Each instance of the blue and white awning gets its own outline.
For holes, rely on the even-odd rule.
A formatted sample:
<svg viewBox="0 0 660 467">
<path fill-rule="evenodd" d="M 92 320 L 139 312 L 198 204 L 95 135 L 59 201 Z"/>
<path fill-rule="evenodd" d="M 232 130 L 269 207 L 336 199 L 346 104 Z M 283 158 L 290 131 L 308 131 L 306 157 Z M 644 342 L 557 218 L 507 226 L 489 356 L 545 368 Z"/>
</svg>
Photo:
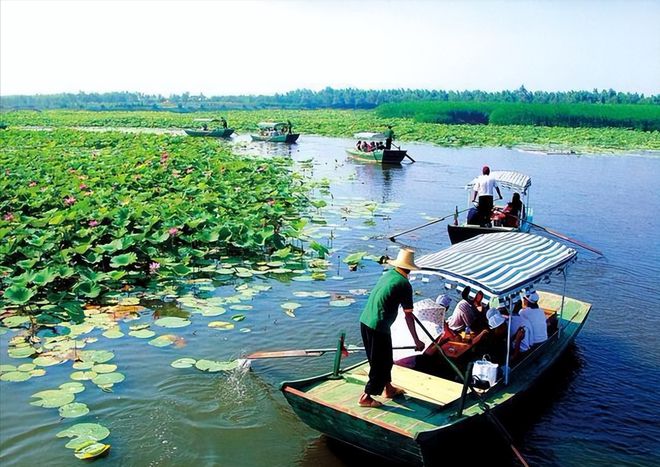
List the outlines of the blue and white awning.
<svg viewBox="0 0 660 467">
<path fill-rule="evenodd" d="M 439 275 L 450 284 L 482 290 L 486 296 L 504 298 L 517 293 L 550 276 L 554 271 L 562 270 L 578 256 L 575 250 L 548 238 L 536 235 L 516 232 L 501 233 L 484 234 L 459 243 L 439 252 L 425 255 L 414 260 L 421 270 L 414 273 Z"/>
<path fill-rule="evenodd" d="M 531 177 L 528 176 L 519 172 L 511 171 L 492 171 L 490 175 L 494 178 L 501 187 L 521 192 L 524 196 L 531 185 Z M 469 182 L 466 188 L 468 189 L 472 189 L 476 182 L 478 177 Z"/>
</svg>

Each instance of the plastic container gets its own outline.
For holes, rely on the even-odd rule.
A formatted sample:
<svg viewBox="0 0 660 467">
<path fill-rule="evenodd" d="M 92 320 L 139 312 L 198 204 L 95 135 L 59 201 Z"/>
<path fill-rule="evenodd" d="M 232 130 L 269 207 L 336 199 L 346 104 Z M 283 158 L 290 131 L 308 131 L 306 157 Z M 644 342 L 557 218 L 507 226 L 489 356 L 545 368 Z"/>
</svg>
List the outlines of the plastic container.
<svg viewBox="0 0 660 467">
<path fill-rule="evenodd" d="M 472 376 L 480 381 L 487 381 L 491 387 L 496 383 L 497 379 L 497 374 L 498 364 L 491 362 L 484 358 L 485 359 L 478 360 L 474 362 L 472 373 Z"/>
</svg>

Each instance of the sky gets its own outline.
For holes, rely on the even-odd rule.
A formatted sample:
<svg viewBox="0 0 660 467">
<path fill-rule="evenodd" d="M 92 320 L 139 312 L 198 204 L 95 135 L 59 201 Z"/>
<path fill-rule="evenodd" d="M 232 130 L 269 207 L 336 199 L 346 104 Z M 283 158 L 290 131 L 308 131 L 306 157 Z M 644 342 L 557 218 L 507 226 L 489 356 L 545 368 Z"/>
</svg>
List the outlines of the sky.
<svg viewBox="0 0 660 467">
<path fill-rule="evenodd" d="M 127 91 L 166 95 L 186 93 L 207 95 L 272 94 L 303 88 L 318 90 L 325 88 L 391 89 L 395 88 L 497 91 L 525 86 L 530 91 L 556 91 L 604 89 L 660 95 L 660 0 L 525 1 L 305 0 L 290 1 L 174 0 L 84 0 L 72 1 L 0 0 L 0 95 Z"/>
</svg>

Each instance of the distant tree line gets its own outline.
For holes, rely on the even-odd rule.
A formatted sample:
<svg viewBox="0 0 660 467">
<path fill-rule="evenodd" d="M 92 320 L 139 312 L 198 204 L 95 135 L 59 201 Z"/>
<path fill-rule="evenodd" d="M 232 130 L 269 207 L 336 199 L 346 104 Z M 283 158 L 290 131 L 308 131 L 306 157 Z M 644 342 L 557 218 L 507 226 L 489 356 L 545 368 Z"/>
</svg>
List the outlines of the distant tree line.
<svg viewBox="0 0 660 467">
<path fill-rule="evenodd" d="M 560 104 L 660 104 L 660 94 L 648 96 L 643 94 L 618 92 L 612 89 L 604 90 L 555 92 L 537 91 L 531 92 L 522 85 L 519 89 L 494 92 L 476 90 L 456 91 L 414 89 L 366 90 L 353 88 L 335 89 L 328 87 L 319 91 L 299 89 L 280 94 L 268 95 L 206 96 L 187 93 L 166 96 L 129 92 L 91 93 L 65 93 L 45 95 L 24 95 L 0 96 L 0 107 L 3 111 L 18 109 L 142 110 L 167 110 L 175 112 L 187 112 L 225 110 L 282 109 L 372 109 L 382 104 L 415 101 L 463 102 L 488 103 L 500 102 L 509 103 Z"/>
</svg>

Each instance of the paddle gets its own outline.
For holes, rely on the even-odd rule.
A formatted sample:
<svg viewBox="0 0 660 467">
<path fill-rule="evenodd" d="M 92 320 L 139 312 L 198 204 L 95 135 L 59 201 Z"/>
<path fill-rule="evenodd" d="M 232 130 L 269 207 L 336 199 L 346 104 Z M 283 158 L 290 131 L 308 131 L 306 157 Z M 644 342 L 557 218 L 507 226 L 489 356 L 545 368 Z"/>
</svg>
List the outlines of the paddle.
<svg viewBox="0 0 660 467">
<path fill-rule="evenodd" d="M 261 351 L 252 353 L 243 358 L 249 360 L 256 359 L 278 358 L 293 357 L 318 357 L 330 352 L 336 352 L 337 348 L 326 348 L 322 349 L 308 349 L 294 350 L 272 351 Z M 365 351 L 365 347 L 349 346 L 344 349 L 349 352 Z M 415 349 L 415 346 L 406 346 L 402 347 L 394 347 L 393 350 L 402 350 Z"/>
<path fill-rule="evenodd" d="M 471 208 L 467 208 L 464 210 L 455 212 L 441 218 L 437 219 L 405 231 L 394 234 L 387 238 L 392 241 L 397 237 L 436 223 L 443 221 L 450 217 L 455 216 L 459 214 L 469 210 Z"/>
<path fill-rule="evenodd" d="M 513 439 L 506 429 L 491 411 L 491 410 L 487 403 L 483 400 L 483 396 L 478 392 L 475 389 L 473 385 L 469 380 L 466 383 L 465 377 L 455 365 L 444 353 L 440 346 L 419 319 L 413 314 L 414 319 L 427 336 L 431 339 L 432 343 L 437 349 L 447 362 L 458 375 L 461 381 L 468 384 L 473 393 L 478 399 L 480 407 L 484 410 L 484 413 L 491 422 L 509 444 L 510 447 L 518 459 L 525 467 L 530 467 L 513 443 Z"/>
<path fill-rule="evenodd" d="M 543 226 L 527 221 L 531 225 L 540 229 L 548 233 L 564 240 L 575 244 L 581 247 L 603 256 L 605 255 L 599 250 L 579 241 L 553 230 L 547 228 Z"/>
</svg>

